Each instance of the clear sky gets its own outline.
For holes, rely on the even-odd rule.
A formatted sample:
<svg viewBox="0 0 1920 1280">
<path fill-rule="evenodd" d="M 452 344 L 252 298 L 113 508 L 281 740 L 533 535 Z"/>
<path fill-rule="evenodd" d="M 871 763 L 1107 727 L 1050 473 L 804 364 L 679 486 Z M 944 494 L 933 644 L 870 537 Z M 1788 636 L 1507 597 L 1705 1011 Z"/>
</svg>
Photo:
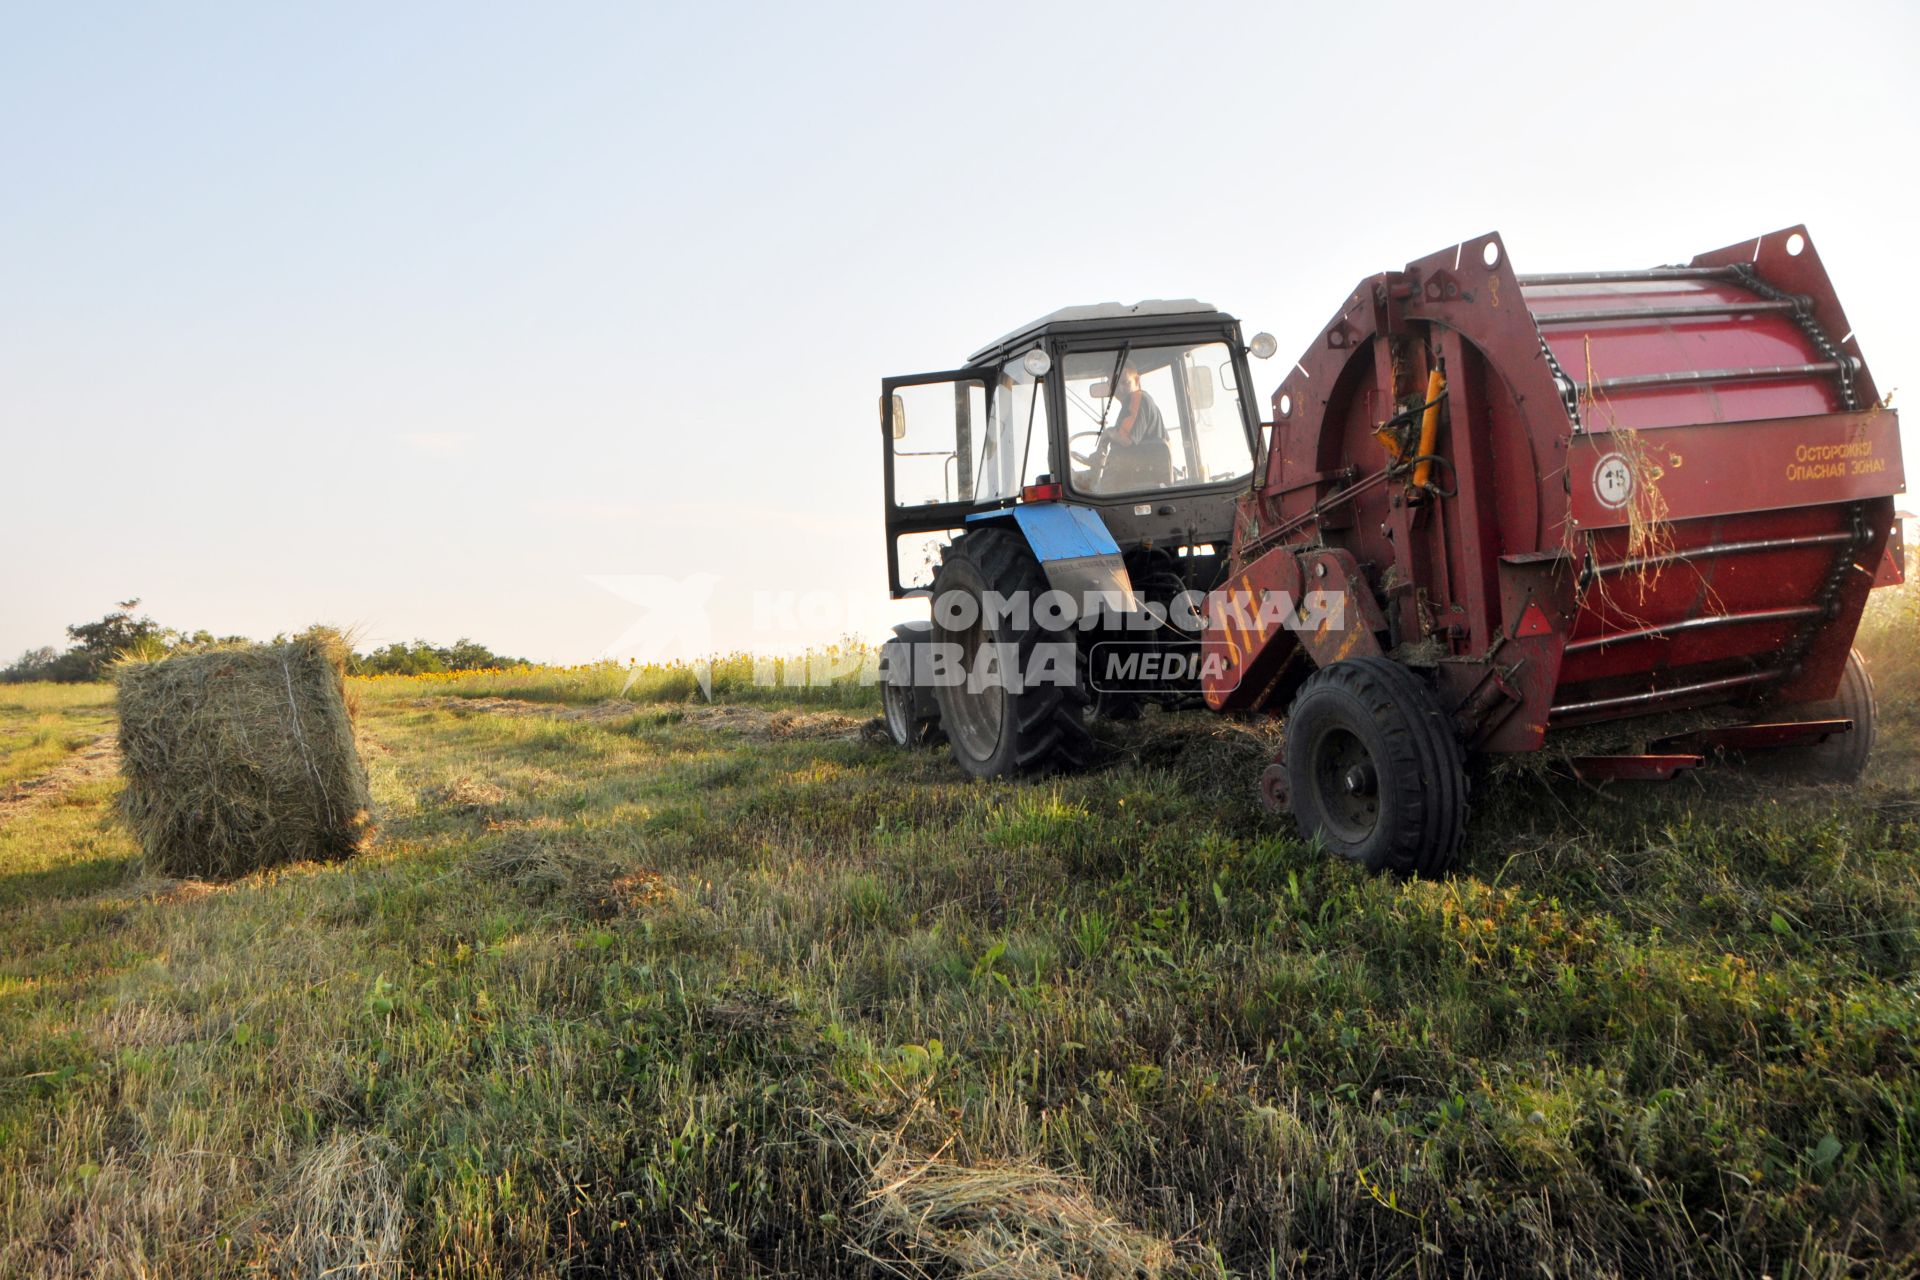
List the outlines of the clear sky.
<svg viewBox="0 0 1920 1280">
<path fill-rule="evenodd" d="M 714 646 L 780 648 L 880 629 L 886 618 L 876 403 L 881 375 L 947 367 L 1021 321 L 1068 303 L 1193 295 L 1279 337 L 1260 400 L 1360 277 L 1497 228 L 1518 271 L 1655 265 L 1801 221 L 1809 225 L 1881 386 L 1920 392 L 1920 320 L 1910 296 L 1920 138 L 1920 11 L 1911 6 L 1173 5 L 232 4 L 4 4 L 0 32 L 0 663 L 133 595 L 167 625 L 260 635 L 330 620 L 373 640 L 467 636 L 541 660 L 584 661 L 616 641 L 640 616 L 620 584 L 706 573 Z M 754 618 L 754 591 L 823 589 L 838 605 Z"/>
</svg>

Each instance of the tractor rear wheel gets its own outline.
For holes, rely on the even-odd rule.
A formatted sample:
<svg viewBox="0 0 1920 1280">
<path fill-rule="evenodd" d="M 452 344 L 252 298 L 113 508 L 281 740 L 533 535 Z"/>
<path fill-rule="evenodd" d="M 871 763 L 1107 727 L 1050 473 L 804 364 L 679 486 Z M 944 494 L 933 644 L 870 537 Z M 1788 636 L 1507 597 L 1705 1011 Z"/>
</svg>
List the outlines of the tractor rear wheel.
<svg viewBox="0 0 1920 1280">
<path fill-rule="evenodd" d="M 1850 652 L 1834 698 L 1776 709 L 1783 717 L 1801 720 L 1849 719 L 1854 724 L 1851 731 L 1833 735 L 1823 741 L 1753 753 L 1752 759 L 1763 764 L 1767 772 L 1810 777 L 1815 781 L 1854 782 L 1864 773 L 1875 738 L 1876 701 L 1872 682 L 1861 654 L 1855 649 Z"/>
<path fill-rule="evenodd" d="M 1461 745 L 1444 710 L 1427 684 L 1412 670 L 1388 659 L 1370 656 L 1336 663 L 1309 676 L 1294 698 L 1285 726 L 1287 789 L 1302 834 L 1321 840 L 1328 850 L 1376 872 L 1389 870 L 1402 875 L 1438 875 L 1450 870 L 1458 858 L 1467 816 L 1467 782 Z"/>
<path fill-rule="evenodd" d="M 957 667 L 935 686 L 941 721 L 956 761 L 972 776 L 989 778 L 1050 769 L 1083 767 L 1092 756 L 1092 741 L 1084 722 L 1086 695 L 1077 676 L 1078 656 L 1071 621 L 1060 631 L 1044 626 L 1037 604 L 1049 588 L 1044 572 L 1023 539 L 1007 529 L 983 528 L 964 533 L 947 548 L 932 586 L 935 603 L 932 639 L 958 655 Z"/>
</svg>

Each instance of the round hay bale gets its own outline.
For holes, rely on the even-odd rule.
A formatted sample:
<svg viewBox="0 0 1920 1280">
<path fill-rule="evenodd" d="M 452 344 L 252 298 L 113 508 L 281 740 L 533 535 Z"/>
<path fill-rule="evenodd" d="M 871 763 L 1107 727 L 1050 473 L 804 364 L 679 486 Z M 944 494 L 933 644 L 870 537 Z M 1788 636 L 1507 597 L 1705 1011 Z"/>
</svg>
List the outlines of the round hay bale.
<svg viewBox="0 0 1920 1280">
<path fill-rule="evenodd" d="M 341 858 L 358 850 L 371 830 L 367 776 L 356 750 L 344 682 L 345 645 L 338 636 L 319 630 L 286 643 L 228 648 L 123 664 L 116 673 L 125 819 L 140 842 L 149 870 L 173 877 L 232 878 L 260 868 L 300 860 Z"/>
</svg>

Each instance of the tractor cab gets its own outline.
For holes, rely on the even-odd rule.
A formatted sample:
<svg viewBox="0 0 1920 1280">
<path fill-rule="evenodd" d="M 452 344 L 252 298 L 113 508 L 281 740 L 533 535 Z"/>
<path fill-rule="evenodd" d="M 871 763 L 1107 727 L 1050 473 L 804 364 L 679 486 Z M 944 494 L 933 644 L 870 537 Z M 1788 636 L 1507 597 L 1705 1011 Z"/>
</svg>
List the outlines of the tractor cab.
<svg viewBox="0 0 1920 1280">
<path fill-rule="evenodd" d="M 1120 555 L 1150 546 L 1174 557 L 1223 562 L 1237 497 L 1249 484 L 1261 432 L 1239 325 L 1233 317 L 1198 301 L 1184 300 L 1071 307 L 1047 315 L 976 352 L 961 369 L 884 379 L 881 405 L 889 584 L 895 598 L 927 592 L 940 549 L 971 524 L 1012 515 L 1018 505 L 1046 503 L 1083 508 L 1104 528 Z M 1260 335 L 1252 354 L 1270 356 L 1272 338 Z"/>
<path fill-rule="evenodd" d="M 1199 605 L 1225 573 L 1238 499 L 1250 485 L 1261 440 L 1247 359 L 1274 353 L 1269 334 L 1244 345 L 1235 318 L 1197 301 L 1079 306 L 1052 313 L 976 352 L 961 369 L 883 379 L 881 409 L 889 583 L 893 597 L 930 596 L 936 601 L 929 621 L 901 625 L 882 651 L 886 721 L 895 741 L 909 746 L 945 737 L 962 767 L 979 777 L 1082 764 L 1091 749 L 1085 717 L 1135 715 L 1144 701 L 1198 699 Z"/>
</svg>

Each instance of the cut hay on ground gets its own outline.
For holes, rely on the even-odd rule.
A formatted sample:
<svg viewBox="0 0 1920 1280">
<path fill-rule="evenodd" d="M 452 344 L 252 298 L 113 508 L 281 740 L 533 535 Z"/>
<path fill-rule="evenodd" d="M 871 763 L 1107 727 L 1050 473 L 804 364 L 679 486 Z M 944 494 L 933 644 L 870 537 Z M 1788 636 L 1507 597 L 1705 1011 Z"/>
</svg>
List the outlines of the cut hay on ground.
<svg viewBox="0 0 1920 1280">
<path fill-rule="evenodd" d="M 473 858 L 474 869 L 485 878 L 506 881 L 536 896 L 545 897 L 581 887 L 610 882 L 616 872 L 605 856 L 562 834 L 533 827 L 514 827 L 478 849 Z"/>
<path fill-rule="evenodd" d="M 608 919 L 656 901 L 665 893 L 660 875 L 648 868 L 624 868 L 604 853 L 564 834 L 535 825 L 502 828 L 497 838 L 477 850 L 472 866 L 484 878 L 507 882 L 540 900 L 557 903 L 589 919 Z"/>
<path fill-rule="evenodd" d="M 1171 1242 L 1121 1221 L 1095 1204 L 1081 1183 L 1037 1164 L 999 1162 L 966 1166 L 895 1150 L 876 1164 L 866 1205 L 870 1255 L 911 1268 L 907 1273 L 979 1280 L 1067 1280 L 1155 1280 L 1178 1269 Z"/>
<path fill-rule="evenodd" d="M 342 1134 L 309 1153 L 292 1171 L 284 1215 L 274 1249 L 281 1274 L 297 1277 L 353 1277 L 366 1280 L 402 1276 L 405 1218 L 401 1189 L 391 1169 L 399 1154 L 383 1136 Z"/>
<path fill-rule="evenodd" d="M 1259 775 L 1280 751 L 1284 741 L 1283 720 L 1268 716 L 1225 716 L 1203 711 L 1185 711 L 1170 713 L 1150 712 L 1136 722 L 1117 726 L 1096 724 L 1096 732 L 1133 765 L 1169 772 L 1188 787 L 1252 801 L 1257 799 Z"/>
<path fill-rule="evenodd" d="M 149 871 L 181 878 L 230 878 L 269 866 L 307 859 L 343 857 L 359 849 L 370 828 L 368 782 L 354 742 L 342 676 L 345 647 L 336 636 L 318 632 L 291 642 L 176 655 L 154 662 L 124 664 L 117 673 L 124 817 L 141 843 Z"/>
</svg>

